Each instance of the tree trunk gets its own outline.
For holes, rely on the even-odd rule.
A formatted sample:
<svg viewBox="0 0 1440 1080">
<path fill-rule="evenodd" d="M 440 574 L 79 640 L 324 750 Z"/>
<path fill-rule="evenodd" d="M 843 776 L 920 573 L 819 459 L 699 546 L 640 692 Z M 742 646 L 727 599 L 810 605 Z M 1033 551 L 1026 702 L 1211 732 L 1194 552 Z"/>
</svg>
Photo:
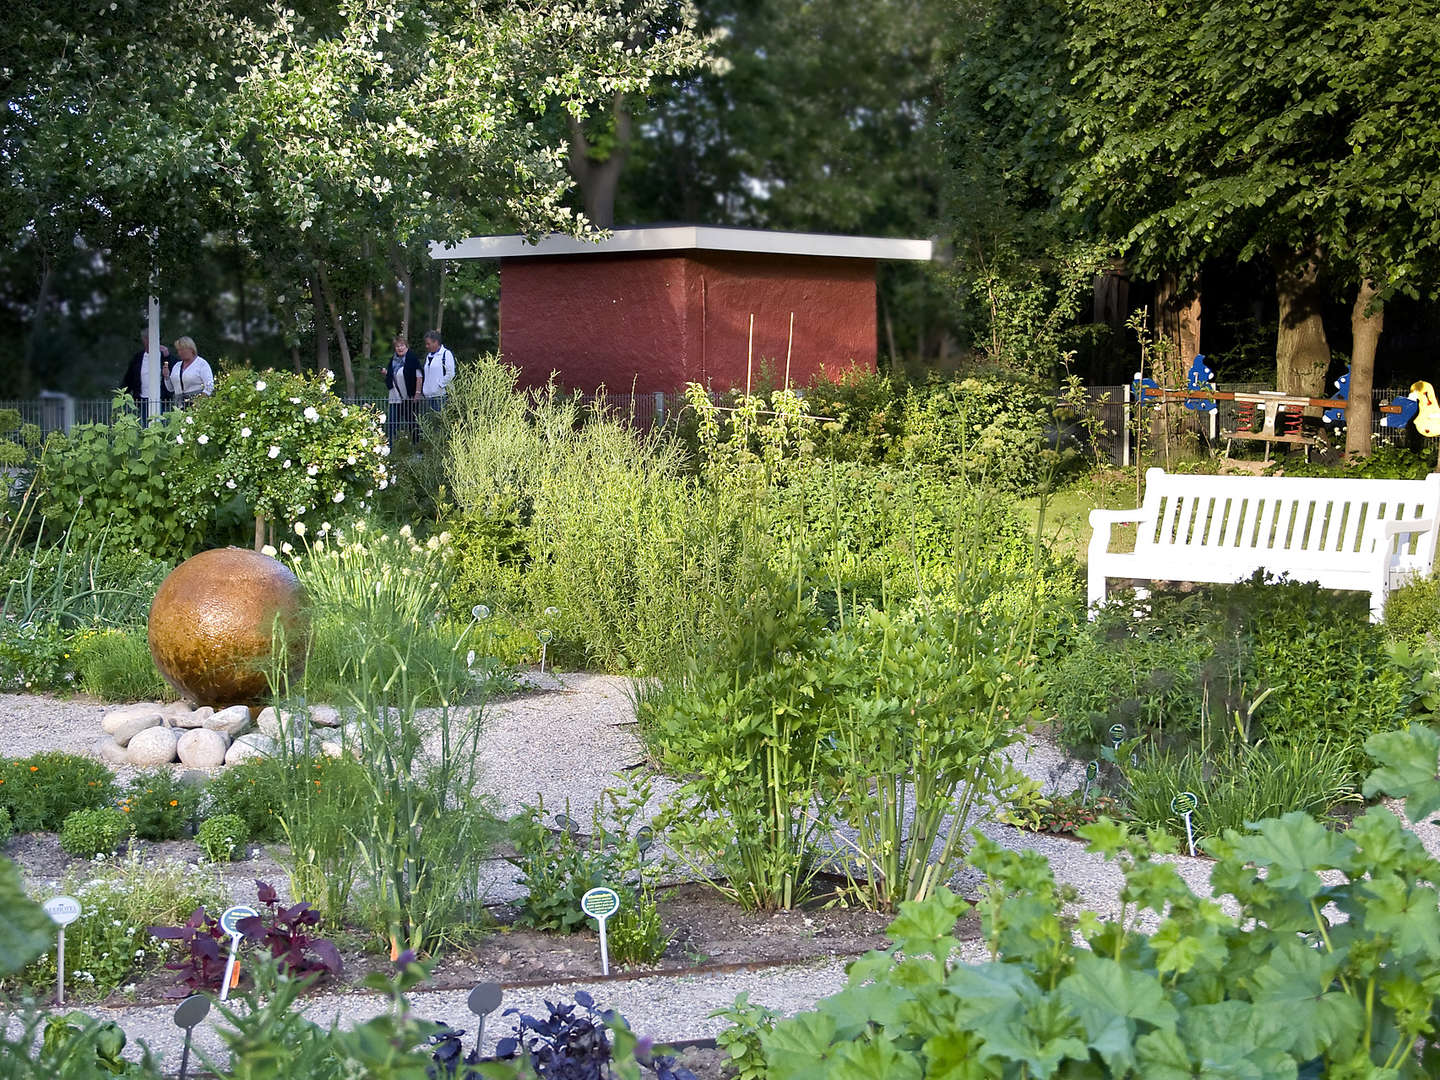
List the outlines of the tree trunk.
<svg viewBox="0 0 1440 1080">
<path fill-rule="evenodd" d="M 42 272 L 30 332 L 26 342 L 24 370 L 19 374 L 18 389 L 26 390 L 35 374 L 39 343 L 43 337 L 45 316 L 49 306 L 54 281 L 53 264 L 49 257 L 42 251 Z"/>
<path fill-rule="evenodd" d="M 238 228 L 232 232 L 234 255 L 236 262 L 236 287 L 238 306 L 238 316 L 243 355 L 247 365 L 250 360 L 250 342 L 248 330 L 248 311 L 246 295 L 246 277 L 245 254 L 240 238 Z"/>
<path fill-rule="evenodd" d="M 433 329 L 438 332 L 442 331 L 443 323 L 444 298 L 446 279 L 444 264 L 437 261 L 435 304 L 434 303 L 434 318 L 432 324 Z"/>
<path fill-rule="evenodd" d="M 1201 298 L 1198 275 L 1183 282 L 1172 272 L 1164 271 L 1156 285 L 1156 337 L 1161 344 L 1153 377 L 1160 386 L 1167 389 L 1185 387 L 1191 363 L 1200 350 Z M 1152 427 L 1152 438 L 1157 441 L 1164 435 L 1171 445 L 1177 444 L 1187 428 L 1198 436 L 1200 413 L 1167 404 L 1156 408 L 1157 418 Z M 1159 423 L 1162 412 L 1167 422 L 1164 426 Z"/>
<path fill-rule="evenodd" d="M 569 133 L 568 168 L 580 189 L 586 215 L 597 228 L 611 228 L 614 224 L 614 203 L 620 176 L 627 158 L 632 136 L 632 119 L 624 94 L 618 93 L 612 97 L 612 114 L 614 126 L 613 143 L 609 154 L 602 160 L 594 158 L 580 121 L 573 117 L 568 120 Z"/>
<path fill-rule="evenodd" d="M 412 290 L 413 280 L 409 261 L 402 249 L 395 247 L 390 252 L 391 265 L 396 274 L 402 300 L 402 320 L 399 334 L 409 341 L 412 312 Z"/>
<path fill-rule="evenodd" d="M 356 389 L 354 373 L 346 332 L 332 290 L 329 285 L 328 276 L 323 259 L 316 259 L 315 263 L 320 290 L 325 300 L 333 330 L 340 350 L 344 382 L 347 397 L 354 398 Z"/>
<path fill-rule="evenodd" d="M 254 550 L 259 552 L 265 543 L 265 518 L 261 514 L 256 514 L 254 519 L 255 523 L 254 536 Z"/>
<path fill-rule="evenodd" d="M 1129 311 L 1129 271 L 1123 258 L 1112 258 L 1110 269 L 1095 276 L 1092 292 L 1092 322 L 1106 324 L 1117 330 L 1123 330 Z"/>
<path fill-rule="evenodd" d="M 1383 303 L 1378 299 L 1374 284 L 1368 277 L 1360 281 L 1351 317 L 1352 335 L 1352 355 L 1348 391 L 1348 407 L 1346 411 L 1346 458 L 1353 459 L 1368 456 L 1372 447 L 1373 389 L 1375 359 L 1384 319 Z"/>
<path fill-rule="evenodd" d="M 294 371 L 297 375 L 303 373 L 299 349 L 298 345 L 291 345 L 291 358 Z"/>
<path fill-rule="evenodd" d="M 1320 254 L 1313 244 L 1299 251 L 1281 252 L 1275 255 L 1279 312 L 1276 353 L 1277 371 L 1277 390 L 1283 393 L 1314 397 L 1322 396 L 1331 355 L 1323 324 L 1324 293 L 1320 285 Z"/>
<path fill-rule="evenodd" d="M 368 241 L 364 247 L 365 282 L 363 296 L 362 335 L 362 354 L 365 370 L 369 372 L 373 351 L 374 327 L 374 295 L 371 254 Z"/>
<path fill-rule="evenodd" d="M 316 370 L 322 372 L 330 369 L 329 336 L 322 297 L 315 280 L 311 278 L 309 282 L 313 306 L 313 321 L 315 340 Z"/>
</svg>

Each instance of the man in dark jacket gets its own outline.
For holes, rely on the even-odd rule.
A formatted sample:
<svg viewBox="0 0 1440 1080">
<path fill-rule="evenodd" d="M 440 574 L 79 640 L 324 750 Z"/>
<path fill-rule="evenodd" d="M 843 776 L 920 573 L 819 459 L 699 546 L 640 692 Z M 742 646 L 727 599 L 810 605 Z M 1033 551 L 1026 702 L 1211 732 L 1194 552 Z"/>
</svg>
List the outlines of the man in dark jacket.
<svg viewBox="0 0 1440 1080">
<path fill-rule="evenodd" d="M 422 363 L 418 354 L 408 349 L 408 343 L 404 335 L 397 335 L 394 341 L 393 355 L 383 369 L 388 394 L 387 415 L 387 438 L 393 448 L 398 436 L 404 434 L 412 443 L 417 442 L 416 419 L 416 403 L 422 399 Z"/>
<path fill-rule="evenodd" d="M 146 387 L 146 377 L 148 373 L 147 353 L 148 343 L 148 329 L 141 329 L 142 349 L 133 356 L 128 366 L 121 387 L 132 398 L 140 412 L 143 420 L 148 412 L 148 403 L 145 399 Z M 162 409 L 166 407 L 163 403 L 171 401 L 173 395 L 166 387 L 162 378 L 160 382 Z M 162 370 L 169 357 L 169 350 L 163 343 L 160 347 Z"/>
</svg>

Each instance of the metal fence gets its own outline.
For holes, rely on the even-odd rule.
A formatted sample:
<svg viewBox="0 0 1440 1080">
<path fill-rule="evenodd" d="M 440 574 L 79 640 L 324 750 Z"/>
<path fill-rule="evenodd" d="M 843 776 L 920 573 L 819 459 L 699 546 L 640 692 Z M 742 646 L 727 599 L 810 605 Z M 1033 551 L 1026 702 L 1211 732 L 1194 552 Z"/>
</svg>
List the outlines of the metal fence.
<svg viewBox="0 0 1440 1080">
<path fill-rule="evenodd" d="M 68 433 L 75 426 L 89 424 L 110 424 L 113 418 L 114 398 L 92 399 L 77 398 L 63 393 L 42 392 L 38 398 L 22 400 L 0 400 L 0 410 L 14 410 L 19 413 L 22 424 L 35 424 L 45 436 L 56 431 Z M 625 419 L 640 427 L 647 427 L 664 421 L 671 412 L 684 404 L 684 396 L 659 393 L 582 395 L 582 402 L 587 405 L 603 407 L 614 416 Z M 386 412 L 387 398 L 356 397 L 342 399 L 348 404 L 375 407 L 382 415 Z"/>
<path fill-rule="evenodd" d="M 112 422 L 113 398 L 83 399 L 60 393 L 42 392 L 37 399 L 0 401 L 0 409 L 18 410 L 23 423 L 35 423 L 45 435 L 55 431 L 67 432 L 77 425 Z M 1127 463 L 1134 444 L 1133 421 L 1129 406 L 1130 386 L 1090 386 L 1080 407 L 1098 422 L 1096 434 L 1099 451 L 1116 464 Z M 638 427 L 647 428 L 672 418 L 686 405 L 682 394 L 639 393 L 623 394 L 581 395 L 584 404 L 604 407 L 611 415 L 628 420 Z M 1219 401 L 1214 413 L 1187 413 L 1199 433 L 1213 443 L 1219 438 L 1219 432 L 1237 427 L 1237 401 Z M 1381 389 L 1373 392 L 1372 426 L 1375 434 L 1386 441 L 1403 442 L 1415 436 L 1407 429 L 1381 428 L 1379 405 L 1408 393 L 1408 389 Z M 1225 392 L 1252 393 L 1274 389 L 1270 383 L 1237 383 L 1217 386 Z M 345 398 L 346 403 L 373 406 L 383 414 L 386 410 L 386 398 Z M 1440 447 L 1440 439 L 1426 439 L 1425 444 L 1433 451 Z M 1076 431 L 1071 433 L 1083 437 L 1086 433 Z"/>
</svg>

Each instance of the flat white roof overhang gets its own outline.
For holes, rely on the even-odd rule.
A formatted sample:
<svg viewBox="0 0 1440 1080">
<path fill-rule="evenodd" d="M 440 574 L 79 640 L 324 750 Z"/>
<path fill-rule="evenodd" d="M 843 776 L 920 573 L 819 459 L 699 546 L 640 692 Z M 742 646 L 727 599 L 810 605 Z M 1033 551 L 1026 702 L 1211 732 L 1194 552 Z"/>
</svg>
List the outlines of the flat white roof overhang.
<svg viewBox="0 0 1440 1080">
<path fill-rule="evenodd" d="M 608 238 L 594 242 L 579 240 L 564 234 L 551 234 L 532 244 L 522 235 L 470 237 L 453 245 L 432 243 L 430 250 L 432 260 L 594 255 L 696 250 L 867 259 L 930 261 L 934 244 L 929 240 L 879 238 L 703 226 L 662 226 L 613 230 Z"/>
</svg>

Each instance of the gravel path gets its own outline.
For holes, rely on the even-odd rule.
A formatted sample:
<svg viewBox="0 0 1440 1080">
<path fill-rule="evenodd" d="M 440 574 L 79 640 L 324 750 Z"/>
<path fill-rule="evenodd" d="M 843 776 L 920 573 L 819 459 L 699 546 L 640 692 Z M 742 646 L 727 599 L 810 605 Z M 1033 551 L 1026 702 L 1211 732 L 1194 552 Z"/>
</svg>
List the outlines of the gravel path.
<svg viewBox="0 0 1440 1080">
<path fill-rule="evenodd" d="M 583 822 L 603 790 L 616 784 L 616 773 L 639 764 L 644 754 L 632 730 L 634 717 L 626 680 L 610 676 L 575 674 L 529 678 L 530 691 L 491 706 L 481 747 L 486 789 L 508 814 L 542 798 L 548 811 L 562 809 L 568 799 L 573 814 Z M 706 1017 L 747 989 L 755 1001 L 789 1014 L 809 1007 L 844 984 L 842 964 L 827 962 L 746 972 L 607 980 L 509 991 L 504 1005 L 535 1011 L 546 998 L 569 997 L 578 989 L 588 989 L 603 1006 L 618 1008 L 638 1032 L 664 1040 L 714 1035 L 722 1023 Z M 56 747 L 86 753 L 98 735 L 103 706 L 91 700 L 0 695 L 0 755 L 20 756 Z M 1058 881 L 1076 886 L 1082 906 L 1106 915 L 1117 910 L 1120 871 L 1073 840 L 1030 833 L 987 820 L 979 828 L 1006 848 L 1038 850 L 1049 858 Z M 132 1039 L 147 1042 L 171 1069 L 178 1067 L 179 1033 L 171 1021 L 171 1006 L 90 1011 L 120 1020 Z M 1078 769 L 1044 739 L 1035 738 L 1011 751 L 1014 762 L 1030 776 L 1061 789 L 1078 786 Z M 350 1024 L 372 1017 L 385 1006 L 382 998 L 360 993 L 307 998 L 304 1013 L 316 1022 Z M 474 1030 L 462 991 L 419 992 L 413 998 L 417 1014 Z M 1169 859 L 1197 892 L 1209 892 L 1210 861 L 1180 856 Z M 496 862 L 488 895 L 501 898 L 515 895 L 510 866 Z M 201 1048 L 213 1054 L 221 1049 L 212 1017 L 196 1035 Z M 1423 825 L 1415 828 L 1432 854 L 1440 854 L 1440 830 Z M 957 875 L 953 884 L 972 896 L 981 882 L 967 868 Z M 676 788 L 672 781 L 656 778 L 654 808 Z M 487 1044 L 509 1027 L 497 1018 L 487 1025 Z M 983 955 L 983 945 L 974 941 L 965 947 L 973 959 Z"/>
</svg>

